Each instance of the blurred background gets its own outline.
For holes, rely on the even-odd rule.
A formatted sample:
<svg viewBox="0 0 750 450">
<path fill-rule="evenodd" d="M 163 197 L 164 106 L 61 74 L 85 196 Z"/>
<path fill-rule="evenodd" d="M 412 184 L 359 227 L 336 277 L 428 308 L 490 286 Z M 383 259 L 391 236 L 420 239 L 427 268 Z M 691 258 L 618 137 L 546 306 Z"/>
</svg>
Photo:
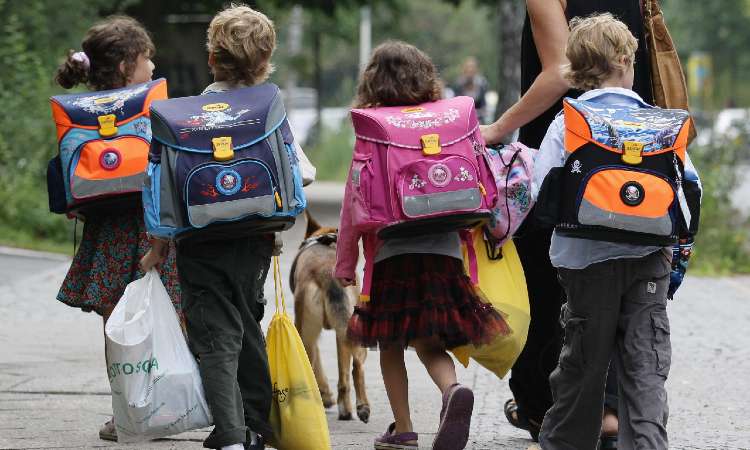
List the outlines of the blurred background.
<svg viewBox="0 0 750 450">
<path fill-rule="evenodd" d="M 318 169 L 319 180 L 344 181 L 354 140 L 347 114 L 361 66 L 374 46 L 388 38 L 408 40 L 430 54 L 441 72 L 448 96 L 461 89 L 456 85 L 463 73 L 478 73 L 486 79 L 485 107 L 480 111 L 484 122 L 492 121 L 518 98 L 520 79 L 520 34 L 526 6 L 522 0 L 326 0 L 304 1 L 270 0 L 245 3 L 264 11 L 276 24 L 279 42 L 272 81 L 282 87 L 296 137 Z M 212 16 L 229 2 L 213 0 L 0 0 L 0 245 L 34 248 L 72 254 L 74 225 L 69 219 L 48 212 L 45 175 L 47 162 L 56 152 L 54 125 L 50 114 L 48 98 L 63 91 L 52 83 L 53 72 L 70 49 L 78 50 L 86 29 L 99 18 L 120 12 L 137 17 L 150 30 L 157 48 L 155 77 L 167 77 L 171 97 L 198 94 L 211 80 L 206 62 L 205 31 Z M 662 6 L 686 73 L 699 136 L 690 150 L 705 185 L 702 220 L 693 266 L 706 275 L 750 271 L 750 176 L 750 116 L 750 0 L 662 0 Z"/>
</svg>

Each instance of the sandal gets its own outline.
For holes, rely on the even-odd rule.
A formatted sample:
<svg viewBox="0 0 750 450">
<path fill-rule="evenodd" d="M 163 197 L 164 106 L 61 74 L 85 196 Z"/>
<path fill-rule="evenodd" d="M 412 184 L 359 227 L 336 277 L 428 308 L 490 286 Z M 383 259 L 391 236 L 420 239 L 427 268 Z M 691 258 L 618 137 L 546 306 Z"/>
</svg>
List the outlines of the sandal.
<svg viewBox="0 0 750 450">
<path fill-rule="evenodd" d="M 99 431 L 99 438 L 103 440 L 117 442 L 118 438 L 114 421 L 114 418 L 112 418 L 104 424 L 103 424 Z"/>
<path fill-rule="evenodd" d="M 539 433 L 541 428 L 541 424 L 536 422 L 535 421 L 520 413 L 518 406 L 514 399 L 512 398 L 507 400 L 504 406 L 504 412 L 508 422 L 515 427 L 529 432 L 533 441 L 538 442 Z"/>
<path fill-rule="evenodd" d="M 449 387 L 443 395 L 443 406 L 441 412 L 440 425 L 432 446 L 432 450 L 453 450 L 464 449 L 468 441 L 474 398 L 473 392 L 468 388 L 457 383 Z"/>
<path fill-rule="evenodd" d="M 600 438 L 599 450 L 617 450 L 618 439 L 617 435 L 612 436 L 608 436 L 602 435 Z"/>
<path fill-rule="evenodd" d="M 414 450 L 418 448 L 417 439 L 418 441 L 418 434 L 413 432 L 408 432 L 395 434 L 395 422 L 390 425 L 385 433 L 379 437 L 375 439 L 374 446 L 375 450 Z"/>
</svg>

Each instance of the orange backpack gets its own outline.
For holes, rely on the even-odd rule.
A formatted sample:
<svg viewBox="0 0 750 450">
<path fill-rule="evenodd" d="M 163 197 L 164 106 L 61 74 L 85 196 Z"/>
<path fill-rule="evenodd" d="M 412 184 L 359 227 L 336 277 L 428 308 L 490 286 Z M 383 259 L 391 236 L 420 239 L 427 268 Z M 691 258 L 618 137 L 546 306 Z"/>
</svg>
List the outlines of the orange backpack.
<svg viewBox="0 0 750 450">
<path fill-rule="evenodd" d="M 59 153 L 50 161 L 47 173 L 50 210 L 56 213 L 73 213 L 101 207 L 119 200 L 138 201 L 142 189 L 151 138 L 151 128 L 149 109 L 152 100 L 167 99 L 167 86 L 165 78 L 114 90 L 55 96 L 50 99 L 54 119 L 56 124 Z"/>
</svg>

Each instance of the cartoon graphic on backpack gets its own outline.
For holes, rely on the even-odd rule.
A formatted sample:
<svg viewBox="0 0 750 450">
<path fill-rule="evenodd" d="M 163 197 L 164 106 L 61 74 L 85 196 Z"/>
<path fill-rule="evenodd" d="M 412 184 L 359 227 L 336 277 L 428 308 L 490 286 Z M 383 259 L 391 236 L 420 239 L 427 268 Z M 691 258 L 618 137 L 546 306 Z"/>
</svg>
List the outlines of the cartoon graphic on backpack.
<svg viewBox="0 0 750 450">
<path fill-rule="evenodd" d="M 306 206 L 298 160 L 293 146 L 294 142 L 278 87 L 270 82 L 261 85 L 228 91 L 154 102 L 151 109 L 154 135 L 143 196 L 147 230 L 157 236 L 180 239 L 199 234 L 206 236 L 205 229 L 215 230 L 220 226 L 225 239 L 233 234 L 265 233 L 289 229 Z"/>
<path fill-rule="evenodd" d="M 534 164 L 534 151 L 518 141 L 510 144 L 497 147 L 487 147 L 486 156 L 497 187 L 497 202 L 493 205 L 491 219 L 485 227 L 485 246 L 489 260 L 496 260 L 502 258 L 501 249 L 504 243 L 511 238 L 529 213 L 534 203 L 531 193 L 531 181 Z"/>
<path fill-rule="evenodd" d="M 479 132 L 473 101 L 469 96 L 455 98 L 407 107 L 384 107 L 352 110 L 351 115 L 357 139 L 350 173 L 354 193 L 353 226 L 363 232 L 377 232 L 380 238 L 406 237 L 475 227 L 487 222 L 491 216 L 490 209 L 496 200 L 497 189 L 486 159 L 484 143 Z"/>
<path fill-rule="evenodd" d="M 641 108 L 619 107 L 567 98 L 564 103 L 566 161 L 563 167 L 553 169 L 544 180 L 537 204 L 539 217 L 556 226 L 557 233 L 571 237 L 645 245 L 673 245 L 678 239 L 696 235 L 698 228 L 701 190 L 697 175 L 686 172 L 687 152 L 687 138 L 691 120 L 687 111 L 662 109 L 643 104 Z"/>
<path fill-rule="evenodd" d="M 167 98 L 167 80 L 161 79 L 114 90 L 54 96 L 50 99 L 53 115 L 57 128 L 59 152 L 49 163 L 47 172 L 50 211 L 56 213 L 71 213 L 102 208 L 122 200 L 137 201 L 142 188 L 151 137 L 149 110 L 152 101 Z"/>
</svg>

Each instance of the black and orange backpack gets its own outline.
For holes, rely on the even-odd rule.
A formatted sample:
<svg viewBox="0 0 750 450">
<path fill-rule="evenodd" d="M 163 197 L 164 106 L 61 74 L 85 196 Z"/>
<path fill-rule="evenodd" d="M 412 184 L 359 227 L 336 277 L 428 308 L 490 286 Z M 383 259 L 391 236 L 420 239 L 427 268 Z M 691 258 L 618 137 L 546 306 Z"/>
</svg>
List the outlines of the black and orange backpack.
<svg viewBox="0 0 750 450">
<path fill-rule="evenodd" d="M 564 102 L 565 142 L 566 160 L 564 166 L 553 169 L 544 180 L 537 204 L 537 215 L 543 222 L 555 226 L 557 234 L 580 238 L 645 245 L 672 245 L 680 237 L 694 235 L 698 230 L 701 190 L 697 175 L 689 169 L 686 174 L 687 142 L 691 119 L 687 111 L 661 109 L 644 104 L 634 108 L 566 98 Z"/>
</svg>

